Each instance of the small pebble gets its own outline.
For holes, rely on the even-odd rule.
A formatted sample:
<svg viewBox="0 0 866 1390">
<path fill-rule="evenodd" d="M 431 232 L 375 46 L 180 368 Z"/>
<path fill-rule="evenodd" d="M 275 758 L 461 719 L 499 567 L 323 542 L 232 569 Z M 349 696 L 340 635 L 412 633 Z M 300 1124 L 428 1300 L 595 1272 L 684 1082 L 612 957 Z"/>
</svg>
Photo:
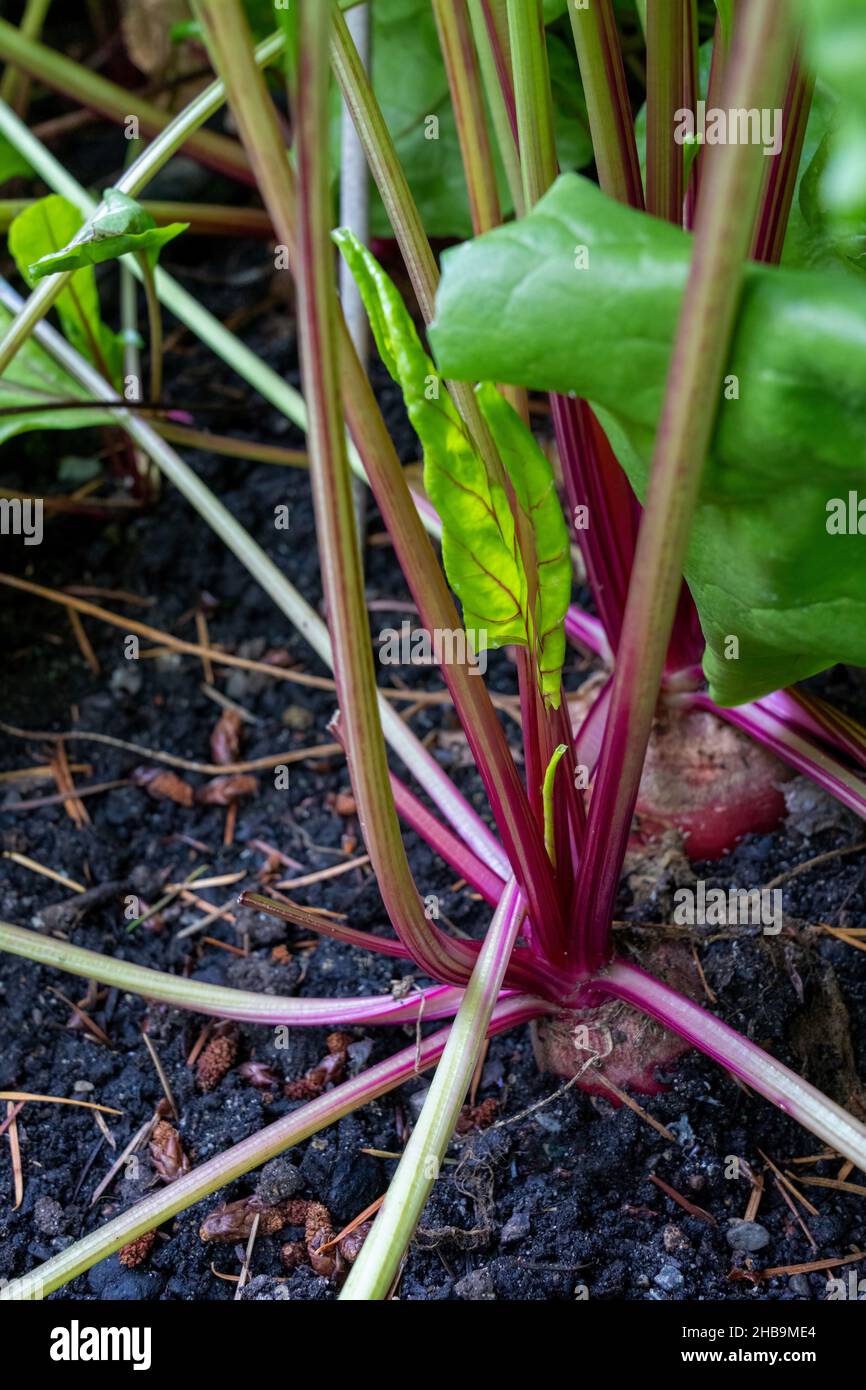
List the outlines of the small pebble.
<svg viewBox="0 0 866 1390">
<path fill-rule="evenodd" d="M 314 722 L 315 715 L 303 706 L 292 704 L 285 708 L 281 717 L 283 725 L 290 729 L 301 732 L 308 730 Z"/>
<path fill-rule="evenodd" d="M 666 1262 L 654 1278 L 655 1285 L 668 1293 L 674 1293 L 681 1289 L 684 1283 L 684 1277 L 678 1266 L 672 1262 Z"/>
<path fill-rule="evenodd" d="M 502 1244 L 506 1245 L 516 1243 L 528 1236 L 530 1232 L 530 1223 L 529 1216 L 524 1212 L 517 1211 L 511 1216 L 502 1228 L 500 1236 Z"/>
<path fill-rule="evenodd" d="M 473 1271 L 455 1284 L 454 1289 L 459 1298 L 469 1301 L 492 1301 L 496 1298 L 492 1275 L 489 1269 L 482 1268 Z"/>
<path fill-rule="evenodd" d="M 669 1253 L 688 1247 L 689 1242 L 680 1227 L 672 1223 L 665 1226 L 663 1234 L 663 1242 L 665 1250 Z"/>
<path fill-rule="evenodd" d="M 256 1195 L 267 1204 L 275 1204 L 294 1196 L 304 1183 L 299 1169 L 285 1157 L 277 1157 L 263 1166 L 256 1189 Z"/>
<path fill-rule="evenodd" d="M 763 1249 L 769 1244 L 770 1238 L 769 1232 L 759 1223 L 741 1220 L 735 1220 L 730 1223 L 726 1236 L 728 1242 L 733 1250 L 748 1252 L 756 1252 Z"/>
<path fill-rule="evenodd" d="M 55 1236 L 62 1231 L 65 1223 L 64 1212 L 59 1202 L 49 1196 L 42 1196 L 37 1199 L 34 1209 L 34 1223 L 39 1231 L 46 1235 Z"/>
</svg>

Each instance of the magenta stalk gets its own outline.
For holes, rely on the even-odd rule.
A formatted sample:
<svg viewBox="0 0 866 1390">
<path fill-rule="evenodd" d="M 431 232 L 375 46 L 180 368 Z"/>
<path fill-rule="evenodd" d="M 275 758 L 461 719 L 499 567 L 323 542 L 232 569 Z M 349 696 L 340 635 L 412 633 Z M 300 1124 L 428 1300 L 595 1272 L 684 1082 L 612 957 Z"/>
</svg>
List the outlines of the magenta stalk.
<svg viewBox="0 0 866 1390">
<path fill-rule="evenodd" d="M 570 605 L 565 620 L 565 630 L 568 640 L 600 658 L 608 666 L 612 666 L 614 657 L 606 636 L 604 625 L 598 618 L 585 612 L 576 605 Z"/>
<path fill-rule="evenodd" d="M 460 840 L 442 824 L 396 776 L 391 774 L 391 784 L 397 810 L 401 818 L 419 834 L 434 851 L 492 906 L 498 902 L 504 886 L 503 877 L 485 864 Z"/>
</svg>

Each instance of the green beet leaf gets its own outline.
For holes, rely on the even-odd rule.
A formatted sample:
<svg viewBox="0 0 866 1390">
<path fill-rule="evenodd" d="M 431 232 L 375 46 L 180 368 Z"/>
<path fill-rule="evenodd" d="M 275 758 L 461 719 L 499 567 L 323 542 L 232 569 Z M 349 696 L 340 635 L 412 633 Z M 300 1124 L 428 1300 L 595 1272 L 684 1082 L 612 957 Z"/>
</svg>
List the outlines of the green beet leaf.
<svg viewBox="0 0 866 1390">
<path fill-rule="evenodd" d="M 26 340 L 0 378 L 0 444 L 19 434 L 34 430 L 69 430 L 116 424 L 112 411 L 88 400 L 87 392 L 31 337 Z M 0 334 L 5 334 L 13 315 L 0 304 Z M 79 401 L 82 405 L 52 410 L 53 405 Z"/>
<path fill-rule="evenodd" d="M 751 265 L 746 268 L 739 316 L 721 399 L 706 403 L 717 419 L 687 556 L 686 577 L 697 603 L 707 644 L 704 666 L 715 701 L 734 706 L 817 672 L 838 661 L 866 665 L 866 289 L 858 276 Z M 643 495 L 692 248 L 686 232 L 606 198 L 595 185 L 576 175 L 563 175 L 526 218 L 445 253 L 436 319 L 429 336 L 440 369 L 449 379 L 489 379 L 582 396 L 594 404 L 638 496 Z"/>
<path fill-rule="evenodd" d="M 411 422 L 423 446 L 425 488 L 441 519 L 443 560 L 448 578 L 463 607 L 464 624 L 475 652 L 511 643 L 528 647 L 535 653 L 540 687 L 547 703 L 557 708 L 565 646 L 563 623 L 571 592 L 569 541 L 550 464 L 519 416 L 490 383 L 477 388 L 478 402 L 511 483 L 517 503 L 532 529 L 538 581 L 535 605 L 530 602 L 526 565 L 517 540 L 515 520 L 505 488 L 488 474 L 445 387 L 423 346 L 398 291 L 367 249 L 344 228 L 334 235 L 360 289 L 381 358 L 393 379 L 401 386 Z"/>
<path fill-rule="evenodd" d="M 822 200 L 843 231 L 862 237 L 866 218 L 866 33 L 866 7 L 861 0 L 798 0 L 805 24 L 804 56 L 821 79 L 828 83 L 839 102 L 825 166 L 822 171 L 821 186 Z"/>
<path fill-rule="evenodd" d="M 122 350 L 119 338 L 102 322 L 93 266 L 87 264 L 76 270 L 69 283 L 58 296 L 55 305 L 64 333 L 71 345 L 116 385 L 121 371 Z M 30 272 L 33 263 L 62 249 L 81 231 L 83 220 L 78 208 L 59 195 L 49 195 L 32 203 L 16 216 L 9 227 L 8 246 L 23 279 L 32 287 L 38 277 Z"/>
<path fill-rule="evenodd" d="M 162 247 L 187 229 L 189 223 L 174 223 L 164 227 L 157 227 L 155 220 L 133 199 L 116 189 L 110 188 L 104 192 L 101 205 L 94 216 L 82 225 L 79 217 L 79 228 L 64 246 L 41 256 L 29 265 L 29 274 L 32 282 L 61 271 L 75 271 L 116 259 L 128 253 L 146 255 L 151 265 L 155 265 Z"/>
</svg>

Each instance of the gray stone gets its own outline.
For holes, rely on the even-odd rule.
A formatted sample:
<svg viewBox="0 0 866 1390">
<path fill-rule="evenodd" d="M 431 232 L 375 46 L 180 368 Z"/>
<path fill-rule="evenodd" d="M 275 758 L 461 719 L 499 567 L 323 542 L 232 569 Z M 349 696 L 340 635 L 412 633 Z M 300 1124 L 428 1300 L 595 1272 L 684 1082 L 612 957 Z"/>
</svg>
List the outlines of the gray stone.
<svg viewBox="0 0 866 1390">
<path fill-rule="evenodd" d="M 797 1298 L 804 1299 L 812 1299 L 812 1291 L 807 1276 L 803 1274 L 800 1274 L 789 1277 L 788 1282 L 788 1286 L 791 1291 Z"/>
<path fill-rule="evenodd" d="M 286 1284 L 267 1276 L 262 1275 L 252 1278 L 239 1295 L 240 1301 L 287 1301 L 291 1299 L 291 1294 Z"/>
<path fill-rule="evenodd" d="M 456 1283 L 454 1291 L 461 1299 L 471 1301 L 494 1301 L 496 1296 L 491 1272 L 485 1267 L 472 1272 Z"/>
<path fill-rule="evenodd" d="M 255 1194 L 268 1204 L 274 1204 L 292 1197 L 304 1183 L 299 1169 L 285 1157 L 277 1157 L 263 1166 Z"/>
<path fill-rule="evenodd" d="M 727 1233 L 727 1240 L 732 1249 L 750 1253 L 762 1250 L 769 1244 L 770 1238 L 769 1232 L 759 1223 L 741 1220 L 732 1220 L 729 1225 Z"/>
<path fill-rule="evenodd" d="M 34 1211 L 34 1223 L 39 1231 L 50 1236 L 58 1235 L 65 1227 L 65 1218 L 63 1208 L 55 1199 L 49 1196 L 42 1196 L 36 1200 Z"/>
<path fill-rule="evenodd" d="M 684 1279 L 681 1269 L 672 1261 L 667 1261 L 654 1277 L 654 1284 L 666 1293 L 674 1293 L 683 1287 Z"/>
<path fill-rule="evenodd" d="M 516 1211 L 502 1227 L 500 1238 L 503 1245 L 516 1243 L 528 1236 L 530 1232 L 530 1223 L 529 1216 L 524 1212 Z"/>
</svg>

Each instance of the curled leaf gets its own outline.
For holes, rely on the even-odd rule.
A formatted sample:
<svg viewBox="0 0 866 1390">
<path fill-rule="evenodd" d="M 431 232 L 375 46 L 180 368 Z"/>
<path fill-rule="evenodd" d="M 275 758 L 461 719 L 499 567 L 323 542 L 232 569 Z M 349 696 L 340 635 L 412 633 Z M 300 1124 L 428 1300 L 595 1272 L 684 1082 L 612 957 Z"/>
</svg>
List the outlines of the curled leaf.
<svg viewBox="0 0 866 1390">
<path fill-rule="evenodd" d="M 237 1069 L 240 1076 L 249 1084 L 258 1089 L 266 1091 L 275 1090 L 280 1084 L 281 1078 L 274 1068 L 264 1062 L 252 1060 L 244 1063 Z"/>
<path fill-rule="evenodd" d="M 128 253 L 145 254 L 151 265 L 155 265 L 162 247 L 187 229 L 189 223 L 175 223 L 159 228 L 153 217 L 134 200 L 117 189 L 111 188 L 104 192 L 101 204 L 92 218 L 87 221 L 66 244 L 42 256 L 29 265 L 29 274 L 32 281 L 63 271 L 75 271 L 121 257 Z"/>
<path fill-rule="evenodd" d="M 92 265 L 82 261 L 68 267 L 76 272 L 58 296 L 55 305 L 64 333 L 71 345 L 97 367 L 107 379 L 118 384 L 122 357 L 120 340 L 101 319 L 98 294 Z M 8 247 L 24 280 L 32 287 L 45 271 L 34 273 L 34 267 L 58 253 L 84 231 L 81 212 L 71 202 L 59 195 L 49 195 L 26 206 L 11 222 L 8 233 Z"/>
</svg>

